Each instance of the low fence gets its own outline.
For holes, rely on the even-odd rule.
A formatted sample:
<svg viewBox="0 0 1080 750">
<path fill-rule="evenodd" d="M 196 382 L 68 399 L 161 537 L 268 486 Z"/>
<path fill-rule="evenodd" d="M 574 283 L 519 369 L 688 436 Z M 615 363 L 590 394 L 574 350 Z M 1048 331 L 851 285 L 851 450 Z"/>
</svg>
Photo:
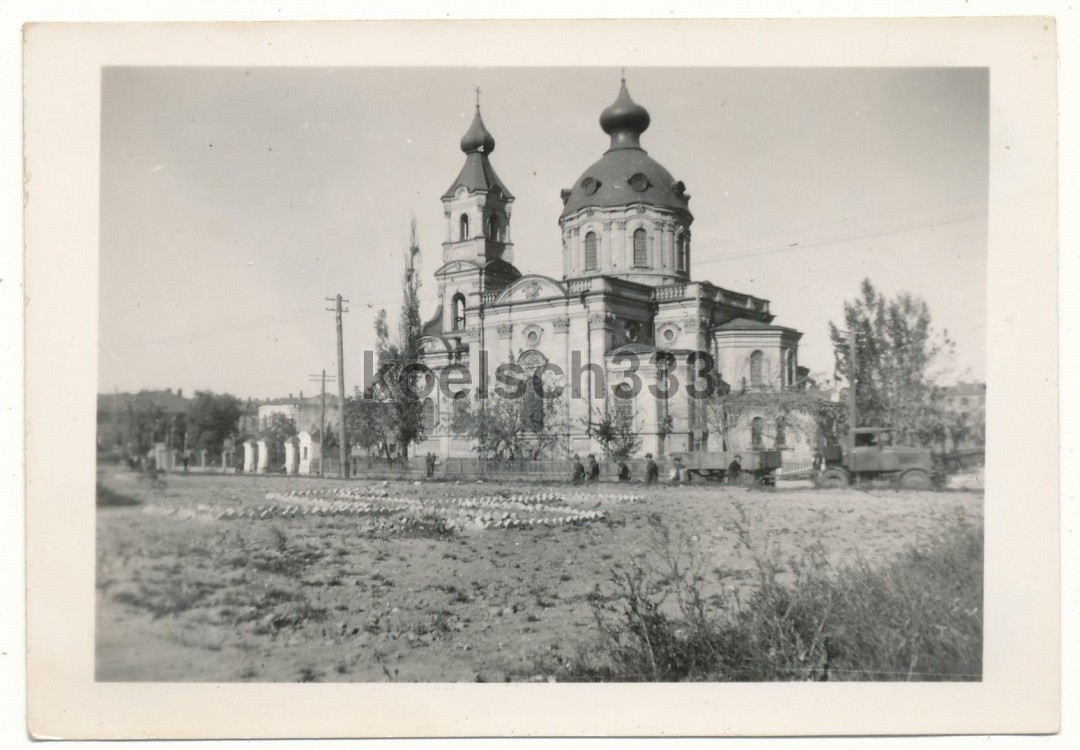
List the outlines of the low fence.
<svg viewBox="0 0 1080 750">
<path fill-rule="evenodd" d="M 474 457 L 438 458 L 430 476 L 435 479 L 450 480 L 534 481 L 539 482 L 570 481 L 572 473 L 571 459 L 505 461 L 481 459 Z M 419 480 L 427 477 L 427 462 L 424 456 L 391 459 L 353 456 L 349 461 L 349 477 L 371 479 Z M 816 471 L 811 462 L 785 462 L 776 473 L 777 480 L 811 479 Z M 339 458 L 326 458 L 312 461 L 309 473 L 295 475 L 302 476 L 335 478 L 339 476 Z M 243 474 L 237 467 L 205 466 L 189 466 L 188 472 L 194 474 Z M 618 482 L 618 463 L 610 460 L 599 460 L 601 482 Z M 629 459 L 626 463 L 630 471 L 631 481 L 640 481 L 645 478 L 647 459 Z M 670 471 L 670 464 L 666 456 L 656 457 L 660 481 L 665 481 Z M 273 475 L 284 475 L 283 471 L 279 469 L 267 473 Z M 174 467 L 173 473 L 184 473 L 182 467 Z"/>
<path fill-rule="evenodd" d="M 572 463 L 569 459 L 551 460 L 523 460 L 501 461 L 481 459 L 473 457 L 439 458 L 432 471 L 432 478 L 438 479 L 524 481 L 567 481 L 571 479 Z M 390 460 L 363 457 L 350 461 L 350 476 L 383 479 L 421 479 L 427 477 L 427 464 L 424 456 Z M 604 461 L 600 463 L 600 481 L 618 481 L 618 467 L 616 462 Z M 626 462 L 633 480 L 644 479 L 646 459 L 634 459 Z M 657 461 L 662 477 L 666 474 L 666 462 L 662 457 Z"/>
</svg>

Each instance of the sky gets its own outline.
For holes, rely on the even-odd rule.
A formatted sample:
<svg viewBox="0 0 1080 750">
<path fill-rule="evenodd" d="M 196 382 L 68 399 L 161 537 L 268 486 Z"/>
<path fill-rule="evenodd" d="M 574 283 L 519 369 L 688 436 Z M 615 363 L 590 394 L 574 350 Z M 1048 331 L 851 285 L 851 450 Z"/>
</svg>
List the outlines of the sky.
<svg viewBox="0 0 1080 750">
<path fill-rule="evenodd" d="M 483 117 L 496 142 L 491 164 L 516 198 L 511 220 L 517 269 L 561 278 L 560 197 L 609 146 L 597 118 L 618 94 L 620 68 L 242 68 L 124 67 L 103 70 L 99 284 L 99 392 L 157 389 L 209 390 L 260 399 L 318 392 L 311 376 L 336 369 L 335 323 L 325 298 L 340 293 L 350 301 L 344 320 L 346 388 L 360 384 L 362 353 L 373 346 L 375 314 L 382 307 L 396 318 L 411 216 L 418 224 L 424 319 L 434 314 L 444 223 L 440 198 L 465 161 L 458 144 L 471 120 L 479 86 Z M 957 343 L 945 380 L 985 379 L 989 94 L 985 68 L 814 69 L 810 68 L 627 68 L 629 92 L 652 116 L 641 145 L 687 187 L 693 216 L 692 278 L 769 299 L 776 323 L 801 330 L 800 363 L 816 374 L 833 376 L 828 328 L 867 277 L 886 295 L 909 292 L 928 301 L 935 325 Z"/>
</svg>

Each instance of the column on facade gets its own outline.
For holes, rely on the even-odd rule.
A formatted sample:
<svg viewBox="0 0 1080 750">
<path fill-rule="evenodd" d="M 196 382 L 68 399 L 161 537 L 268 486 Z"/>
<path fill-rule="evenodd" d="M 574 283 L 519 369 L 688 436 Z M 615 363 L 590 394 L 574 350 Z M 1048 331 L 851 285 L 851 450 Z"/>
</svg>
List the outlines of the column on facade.
<svg viewBox="0 0 1080 750">
<path fill-rule="evenodd" d="M 605 411 L 610 393 L 610 383 L 607 382 L 608 378 L 606 353 L 611 346 L 614 317 L 610 312 L 597 311 L 589 314 L 588 323 L 590 334 L 590 351 L 588 356 L 584 358 L 587 362 L 599 365 L 599 371 L 583 379 L 590 395 L 599 392 L 599 397 L 593 397 L 591 404 L 593 410 Z M 590 440 L 590 452 L 596 452 L 601 449 L 595 440 Z M 586 415 L 588 411 L 590 400 L 586 395 Z"/>
<path fill-rule="evenodd" d="M 571 266 L 570 276 L 581 276 L 583 266 L 581 254 L 582 252 L 580 231 L 578 227 L 574 227 L 571 231 L 570 243 L 569 244 L 570 250 L 569 255 Z"/>
<path fill-rule="evenodd" d="M 257 451 L 257 462 L 256 471 L 259 473 L 266 473 L 269 466 L 269 446 L 266 440 L 260 440 L 256 443 Z"/>
<path fill-rule="evenodd" d="M 631 263 L 627 261 L 626 240 L 626 220 L 613 221 L 612 242 L 612 256 L 617 262 L 619 269 L 625 269 L 631 267 Z"/>
<path fill-rule="evenodd" d="M 663 256 L 662 268 L 667 271 L 675 269 L 674 250 L 674 227 L 672 222 L 668 221 L 660 222 L 662 247 L 662 258 Z"/>
<path fill-rule="evenodd" d="M 501 323 L 496 326 L 496 333 L 499 341 L 497 357 L 501 358 L 490 363 L 493 370 L 499 366 L 502 362 L 511 362 L 514 360 L 513 349 L 513 325 L 509 323 Z"/>
<path fill-rule="evenodd" d="M 609 269 L 614 265 L 614 261 L 617 256 L 615 254 L 613 231 L 613 223 L 610 221 L 605 221 L 602 225 L 603 229 L 602 238 L 598 260 L 598 267 L 602 269 Z"/>
<path fill-rule="evenodd" d="M 566 316 L 559 316 L 551 319 L 552 333 L 548 344 L 545 348 L 550 352 L 549 361 L 562 368 L 563 373 L 564 397 L 565 402 L 564 411 L 559 417 L 566 420 L 565 428 L 568 433 L 573 433 L 576 428 L 572 423 L 571 411 L 573 399 L 570 387 L 569 370 L 571 349 L 569 340 L 570 318 Z"/>
</svg>

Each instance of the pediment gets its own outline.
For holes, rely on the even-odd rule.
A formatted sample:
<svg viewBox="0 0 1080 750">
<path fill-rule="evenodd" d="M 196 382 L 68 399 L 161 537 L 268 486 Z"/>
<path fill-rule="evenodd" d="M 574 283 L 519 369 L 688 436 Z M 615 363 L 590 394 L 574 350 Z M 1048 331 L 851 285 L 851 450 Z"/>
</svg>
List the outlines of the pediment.
<svg viewBox="0 0 1080 750">
<path fill-rule="evenodd" d="M 419 347 L 422 352 L 426 354 L 432 354 L 450 351 L 446 341 L 441 337 L 426 336 L 420 339 L 419 343 Z"/>
<path fill-rule="evenodd" d="M 521 278 L 506 287 L 495 300 L 495 304 L 499 304 L 511 302 L 526 302 L 539 299 L 546 299 L 554 297 L 564 297 L 566 293 L 565 288 L 559 283 L 549 277 L 537 275 L 529 275 Z"/>
<path fill-rule="evenodd" d="M 477 270 L 481 267 L 472 261 L 461 259 L 457 259 L 448 262 L 435 271 L 434 275 L 437 277 L 443 275 L 472 270 Z"/>
</svg>

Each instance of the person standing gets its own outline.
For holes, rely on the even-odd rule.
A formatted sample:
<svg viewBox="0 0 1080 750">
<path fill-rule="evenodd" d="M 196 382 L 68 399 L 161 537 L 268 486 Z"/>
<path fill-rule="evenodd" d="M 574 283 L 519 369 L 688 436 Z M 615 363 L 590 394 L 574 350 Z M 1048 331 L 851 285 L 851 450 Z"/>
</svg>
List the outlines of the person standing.
<svg viewBox="0 0 1080 750">
<path fill-rule="evenodd" d="M 429 479 L 433 478 L 435 463 L 435 458 L 434 453 L 428 452 L 425 457 L 426 477 Z"/>
<path fill-rule="evenodd" d="M 599 465 L 594 455 L 590 453 L 589 457 L 588 476 L 588 480 L 590 483 L 599 481 L 600 469 Z"/>
<path fill-rule="evenodd" d="M 739 484 L 741 480 L 742 471 L 740 454 L 735 456 L 729 465 L 727 471 L 727 479 L 729 484 Z"/>
<path fill-rule="evenodd" d="M 631 478 L 631 472 L 625 460 L 620 460 L 617 464 L 617 477 L 619 482 L 629 482 Z"/>
<path fill-rule="evenodd" d="M 646 453 L 645 480 L 646 485 L 652 484 L 658 480 L 659 474 L 658 466 L 654 460 L 652 453 Z"/>
<path fill-rule="evenodd" d="M 580 485 L 583 483 L 585 476 L 585 468 L 579 457 L 575 454 L 573 458 L 572 473 L 572 481 L 574 485 Z"/>
</svg>

